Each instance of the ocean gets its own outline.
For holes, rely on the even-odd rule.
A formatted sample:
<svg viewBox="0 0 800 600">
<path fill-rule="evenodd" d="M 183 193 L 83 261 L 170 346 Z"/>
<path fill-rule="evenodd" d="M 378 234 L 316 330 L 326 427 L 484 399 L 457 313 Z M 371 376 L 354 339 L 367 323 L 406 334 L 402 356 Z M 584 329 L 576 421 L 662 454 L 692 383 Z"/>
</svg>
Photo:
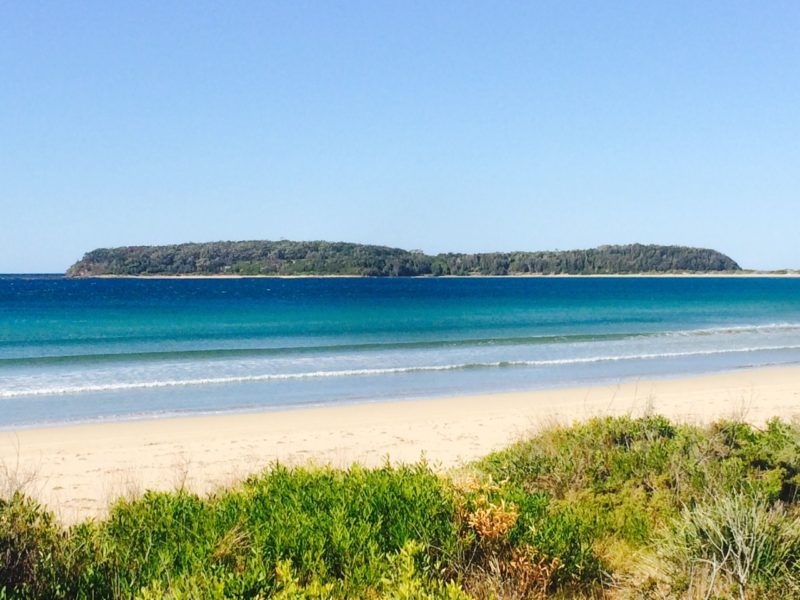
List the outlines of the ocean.
<svg viewBox="0 0 800 600">
<path fill-rule="evenodd" d="M 272 409 L 585 385 L 800 362 L 800 278 L 722 278 L 534 278 L 350 279 L 344 278 L 260 279 L 82 279 L 0 275 L 0 428 Z"/>
</svg>

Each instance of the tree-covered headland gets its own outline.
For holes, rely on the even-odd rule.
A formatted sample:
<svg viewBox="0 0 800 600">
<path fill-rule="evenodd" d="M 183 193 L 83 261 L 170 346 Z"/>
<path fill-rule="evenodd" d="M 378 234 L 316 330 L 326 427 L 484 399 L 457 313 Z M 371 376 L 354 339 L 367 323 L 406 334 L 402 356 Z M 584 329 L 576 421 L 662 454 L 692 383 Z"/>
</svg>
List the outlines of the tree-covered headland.
<svg viewBox="0 0 800 600">
<path fill-rule="evenodd" d="M 289 276 L 294 275 L 325 276 L 329 275 L 379 277 L 412 276 L 491 276 L 537 274 L 608 274 L 740 271 L 739 265 L 729 257 L 715 250 L 689 247 L 633 244 L 629 245 L 611 245 L 585 250 L 523 252 L 447 253 L 435 255 L 389 247 L 339 242 L 311 241 L 228 241 L 158 246 L 135 246 L 97 249 L 88 253 L 66 272 L 72 277 L 171 275 L 244 275 Z"/>
</svg>

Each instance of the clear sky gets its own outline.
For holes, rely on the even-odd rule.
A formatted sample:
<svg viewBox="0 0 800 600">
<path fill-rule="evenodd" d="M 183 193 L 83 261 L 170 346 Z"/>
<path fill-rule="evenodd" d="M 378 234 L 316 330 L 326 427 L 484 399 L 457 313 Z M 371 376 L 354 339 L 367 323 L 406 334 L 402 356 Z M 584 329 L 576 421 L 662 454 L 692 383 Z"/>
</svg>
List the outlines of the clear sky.
<svg viewBox="0 0 800 600">
<path fill-rule="evenodd" d="M 0 0 L 0 272 L 57 272 L 94 247 L 244 239 L 324 239 L 386 244 L 431 252 L 586 248 L 605 243 L 673 243 L 717 248 L 750 268 L 800 267 L 800 1 L 575 2 L 363 1 L 164 2 L 20 2 Z"/>
</svg>

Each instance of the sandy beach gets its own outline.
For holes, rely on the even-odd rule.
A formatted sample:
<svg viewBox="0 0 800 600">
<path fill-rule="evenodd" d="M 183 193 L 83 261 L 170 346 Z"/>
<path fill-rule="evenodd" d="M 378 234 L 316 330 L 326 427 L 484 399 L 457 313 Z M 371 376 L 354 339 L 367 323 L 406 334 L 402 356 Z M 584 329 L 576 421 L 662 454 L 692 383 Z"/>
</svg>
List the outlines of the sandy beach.
<svg viewBox="0 0 800 600">
<path fill-rule="evenodd" d="M 341 467 L 357 462 L 373 466 L 388 459 L 401 462 L 415 461 L 424 456 L 436 468 L 445 469 L 468 462 L 525 436 L 550 423 L 567 423 L 600 415 L 659 413 L 685 422 L 702 423 L 725 417 L 742 418 L 758 425 L 774 415 L 789 419 L 800 414 L 800 366 L 753 369 L 676 379 L 632 381 L 614 385 L 282 411 L 84 425 L 0 432 L 0 485 L 19 486 L 51 507 L 64 523 L 104 514 L 110 501 L 121 495 L 136 495 L 147 489 L 170 489 L 180 485 L 204 494 L 266 468 L 276 461 L 292 465 L 313 462 Z"/>
</svg>

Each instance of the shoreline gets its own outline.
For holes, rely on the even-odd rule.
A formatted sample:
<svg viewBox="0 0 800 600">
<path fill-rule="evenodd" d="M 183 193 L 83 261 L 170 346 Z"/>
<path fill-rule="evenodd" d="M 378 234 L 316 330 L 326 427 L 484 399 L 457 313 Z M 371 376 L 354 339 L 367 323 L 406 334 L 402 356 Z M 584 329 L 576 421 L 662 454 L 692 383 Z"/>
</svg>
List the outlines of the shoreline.
<svg viewBox="0 0 800 600">
<path fill-rule="evenodd" d="M 424 457 L 438 471 L 468 463 L 553 423 L 566 424 L 596 416 L 659 414 L 682 422 L 705 423 L 722 418 L 739 418 L 759 424 L 774 416 L 789 419 L 800 415 L 800 365 L 748 369 L 681 378 L 637 380 L 608 385 L 295 409 L 280 411 L 210 415 L 24 429 L 0 432 L 0 485 L 19 487 L 53 509 L 63 523 L 105 515 L 109 502 L 120 496 L 135 496 L 147 489 L 167 490 L 182 486 L 202 494 L 230 485 L 277 462 L 289 465 L 313 463 L 342 467 L 357 463 L 374 467 L 386 462 L 414 462 Z"/>
<path fill-rule="evenodd" d="M 385 280 L 408 279 L 504 279 L 527 278 L 552 279 L 567 278 L 599 279 L 612 278 L 796 278 L 800 277 L 800 271 L 778 272 L 744 271 L 742 272 L 659 272 L 591 274 L 565 273 L 516 273 L 505 275 L 448 275 L 436 276 L 430 275 L 408 276 L 374 276 L 339 274 L 279 275 L 202 274 L 168 275 L 114 275 L 110 274 L 98 275 L 76 276 L 58 275 L 67 279 L 150 279 L 157 280 L 232 279 L 364 279 Z M 33 276 L 29 274 L 17 274 L 21 276 Z"/>
<path fill-rule="evenodd" d="M 378 280 L 387 279 L 503 279 L 526 278 L 556 279 L 561 278 L 582 278 L 587 279 L 602 278 L 796 278 L 800 277 L 800 270 L 789 269 L 773 271 L 745 270 L 738 271 L 684 272 L 597 273 L 593 274 L 569 273 L 513 273 L 505 275 L 484 275 L 480 274 L 462 275 L 444 275 L 438 276 L 428 275 L 406 276 L 373 276 L 346 274 L 268 275 L 222 274 L 152 274 L 130 275 L 109 274 L 93 275 L 67 275 L 63 273 L 0 273 L 0 278 L 55 278 L 80 280 L 93 279 L 178 279 L 223 279 L 374 279 Z"/>
</svg>

